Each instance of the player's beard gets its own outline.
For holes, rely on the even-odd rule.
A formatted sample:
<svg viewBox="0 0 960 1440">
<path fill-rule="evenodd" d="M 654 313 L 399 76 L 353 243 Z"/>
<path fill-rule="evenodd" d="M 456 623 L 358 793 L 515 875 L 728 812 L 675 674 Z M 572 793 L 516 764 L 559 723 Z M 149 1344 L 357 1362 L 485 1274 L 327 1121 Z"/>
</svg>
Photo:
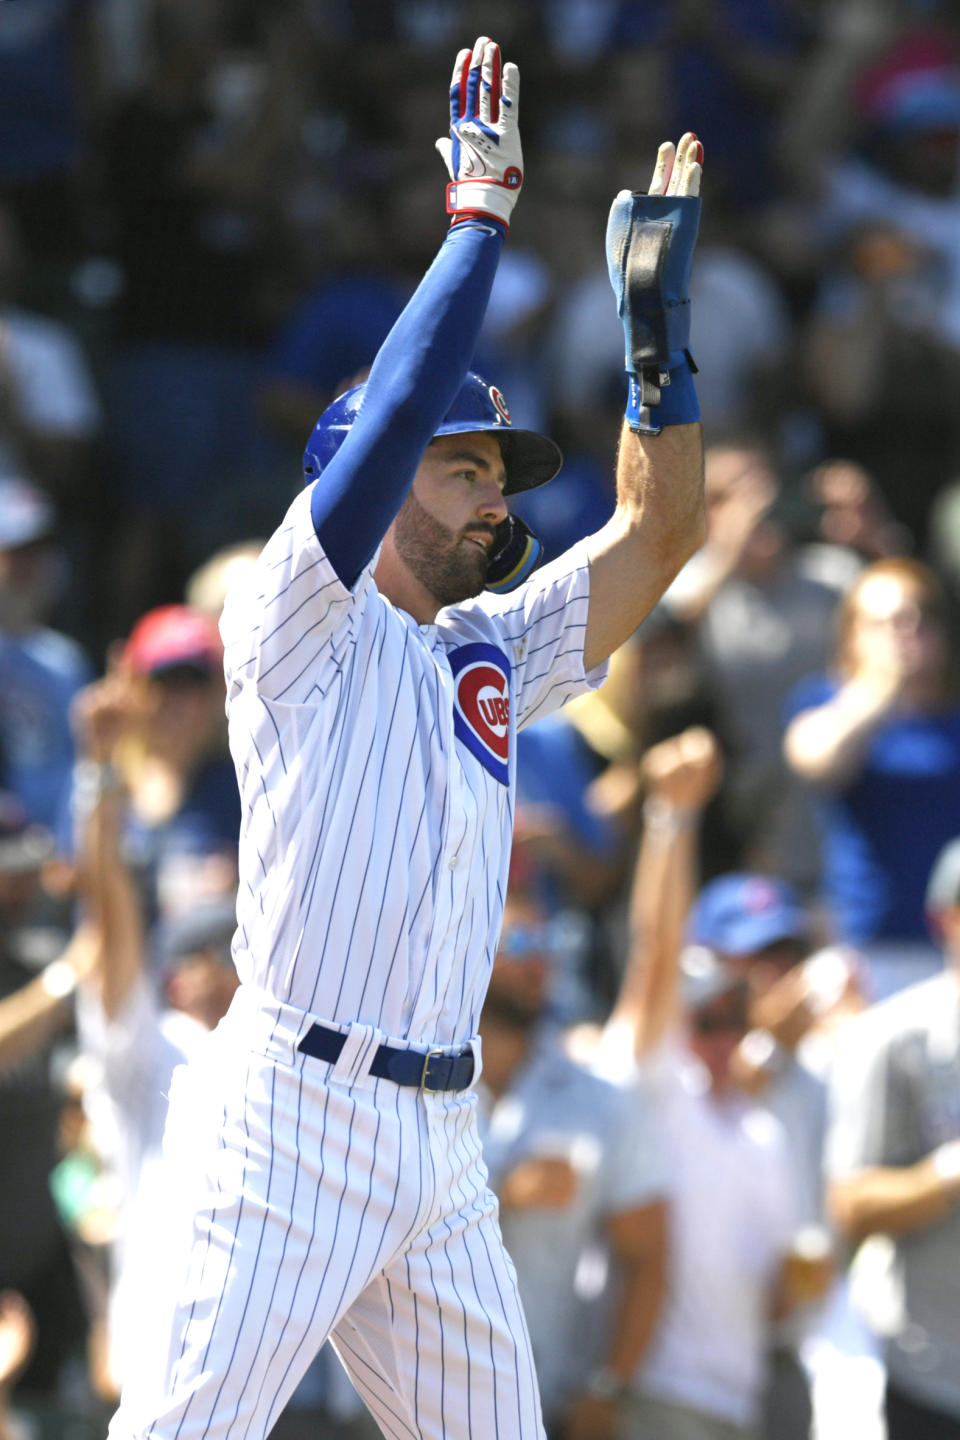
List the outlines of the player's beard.
<svg viewBox="0 0 960 1440">
<path fill-rule="evenodd" d="M 488 562 L 487 552 L 445 526 L 427 511 L 410 490 L 395 520 L 394 541 L 398 555 L 435 600 L 439 608 L 457 604 L 480 593 L 485 588 Z M 490 535 L 494 528 L 477 525 L 469 528 L 475 533 Z"/>
</svg>

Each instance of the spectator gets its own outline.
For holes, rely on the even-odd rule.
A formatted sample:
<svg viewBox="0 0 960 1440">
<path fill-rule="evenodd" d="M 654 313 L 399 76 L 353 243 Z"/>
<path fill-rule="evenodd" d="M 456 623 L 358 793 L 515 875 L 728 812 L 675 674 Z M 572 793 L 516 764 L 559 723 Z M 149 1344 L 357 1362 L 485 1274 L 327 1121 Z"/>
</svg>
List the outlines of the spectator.
<svg viewBox="0 0 960 1440">
<path fill-rule="evenodd" d="M 924 912 L 925 881 L 938 850 L 955 831 L 960 810 L 960 711 L 943 588 L 934 573 L 917 560 L 893 557 L 868 566 L 841 603 L 832 673 L 809 678 L 795 690 L 784 744 L 788 762 L 819 794 L 824 830 L 824 892 L 838 939 L 865 952 L 872 997 L 877 999 L 937 969 L 939 956 L 929 937 Z"/>
<path fill-rule="evenodd" d="M 73 1019 L 72 996 L 80 980 L 88 973 L 96 958 L 90 936 L 86 930 L 79 930 L 74 940 L 59 958 L 49 963 L 38 976 L 0 1000 L 0 1074 L 39 1049 L 45 1048 L 58 1035 L 71 1027 Z M 0 867 L 7 863 L 0 858 Z"/>
<path fill-rule="evenodd" d="M 13 7 L 4 7 L 0 20 L 0 197 L 16 208 L 34 258 L 68 264 L 74 259 L 82 239 L 84 211 L 81 180 L 94 95 L 94 6 L 87 0 L 24 0 Z"/>
<path fill-rule="evenodd" d="M 129 697 L 113 739 L 114 749 L 108 770 L 79 766 L 75 797 L 82 808 L 87 788 L 115 784 L 128 794 L 123 851 L 141 883 L 148 926 L 233 891 L 237 882 L 237 849 L 240 819 L 235 774 L 227 753 L 223 704 L 222 647 L 214 619 L 185 605 L 170 605 L 149 612 L 136 624 L 114 663 L 118 683 L 129 687 Z"/>
<path fill-rule="evenodd" d="M 634 1100 L 574 1063 L 563 1051 L 560 1030 L 551 1021 L 549 1007 L 552 936 L 549 913 L 534 893 L 514 884 L 513 875 L 498 949 L 480 1025 L 485 1057 L 481 1094 L 484 1158 L 500 1200 L 503 1235 L 515 1264 L 535 1357 L 548 1432 L 565 1440 L 603 1440 L 616 1434 L 617 1403 L 645 1350 L 659 1315 L 666 1266 L 667 1226 L 663 1170 L 650 1133 L 650 1120 Z M 577 1280 L 585 1261 L 599 1250 L 608 1257 L 613 1319 L 602 1343 L 587 1343 L 590 1310 Z"/>
<path fill-rule="evenodd" d="M 594 1015 L 604 1003 L 597 948 L 601 941 L 599 929 L 605 907 L 613 900 L 624 878 L 628 859 L 627 836 L 613 819 L 596 812 L 591 802 L 591 788 L 596 774 L 595 759 L 576 729 L 562 717 L 549 717 L 525 729 L 518 738 L 518 774 L 513 853 L 518 861 L 536 872 L 543 901 L 558 920 L 562 911 L 568 944 L 554 956 L 552 971 L 552 999 L 568 1023 Z"/>
<path fill-rule="evenodd" d="M 329 272 L 294 304 L 269 347 L 258 391 L 258 403 L 266 422 L 299 456 L 318 416 L 334 398 L 368 370 L 382 342 L 401 311 L 412 286 L 396 272 L 396 262 L 381 217 L 355 201 L 331 215 L 323 251 Z"/>
<path fill-rule="evenodd" d="M 69 707 L 74 695 L 90 678 L 90 666 L 77 643 L 45 625 L 58 585 L 58 555 L 54 543 L 56 516 L 50 499 L 26 480 L 10 475 L 0 477 L 0 770 L 3 784 L 19 796 L 33 820 L 53 830 L 63 848 L 69 849 L 68 807 L 74 748 L 69 723 Z"/>
<path fill-rule="evenodd" d="M 808 798 L 785 768 L 782 756 L 783 706 L 801 677 L 827 662 L 831 622 L 839 599 L 836 590 L 806 574 L 802 549 L 795 545 L 776 505 L 781 483 L 764 448 L 746 439 L 710 445 L 705 456 L 707 540 L 669 589 L 662 603 L 675 618 L 696 626 L 700 659 L 727 748 L 726 800 L 730 826 L 739 837 L 741 866 L 783 876 L 812 892 L 818 879 L 817 832 Z"/>
<path fill-rule="evenodd" d="M 18 1380 L 18 1395 L 26 1402 L 51 1404 L 61 1395 L 69 1361 L 82 1352 L 87 1324 L 69 1248 L 48 1182 L 58 1156 L 60 1097 L 47 1044 L 57 1027 L 44 1022 L 26 1033 L 20 1028 L 6 1040 L 20 1052 L 11 1056 L 8 1048 L 0 1077 L 0 1133 L 3 1137 L 3 1162 L 0 1166 L 0 1293 L 13 1289 L 25 1299 L 36 1320 L 37 1345 Z M 7 795 L 0 804 L 0 1001 L 23 1000 L 24 990 L 38 980 L 20 942 L 41 891 L 43 866 L 52 849 L 52 837 L 32 826 L 23 808 Z M 66 957 L 57 968 L 46 967 L 38 984 L 64 994 L 76 981 L 76 974 Z"/>
<path fill-rule="evenodd" d="M 121 852 L 125 816 L 122 795 L 103 772 L 134 720 L 141 699 L 131 674 L 113 675 L 84 689 L 73 712 L 85 766 L 101 767 L 97 779 L 79 792 L 77 845 L 83 879 L 82 895 L 97 942 L 99 963 L 84 986 L 80 1011 L 83 1050 L 98 1061 L 114 1130 L 107 1159 L 118 1185 L 118 1230 L 113 1256 L 108 1323 L 109 1375 L 117 1388 L 132 1358 L 125 1351 L 129 1306 L 139 1307 L 150 1286 L 160 1220 L 159 1166 L 167 1096 L 175 1067 L 195 1051 L 226 1010 L 238 982 L 228 953 L 236 919 L 232 898 L 192 906 L 158 928 L 155 963 L 150 964 L 141 900 Z M 151 969 L 160 970 L 164 996 L 159 1000 Z M 105 1108 L 100 1102 L 100 1132 L 103 1136 Z"/>
<path fill-rule="evenodd" d="M 866 1013 L 849 1034 L 833 1076 L 833 1111 L 828 1154 L 830 1207 L 840 1231 L 854 1244 L 873 1234 L 891 1237 L 897 1300 L 881 1319 L 887 1369 L 886 1410 L 887 1440 L 947 1440 L 960 1434 L 960 1331 L 957 1324 L 956 1296 L 960 1278 L 960 848 L 955 839 L 939 853 L 929 878 L 925 902 L 946 960 L 941 972 L 897 993 Z"/>
<path fill-rule="evenodd" d="M 854 956 L 833 951 L 814 954 L 816 922 L 791 886 L 773 876 L 737 873 L 720 876 L 701 890 L 690 914 L 688 932 L 691 942 L 710 947 L 750 988 L 750 1026 L 731 1064 L 739 1084 L 780 1122 L 789 1138 L 798 1226 L 807 1227 L 806 1244 L 828 1244 L 824 1223 L 823 1166 L 827 1092 L 824 1077 L 810 1065 L 810 1048 L 826 1021 L 861 1007 Z M 787 1318 L 771 1332 L 763 1432 L 769 1440 L 808 1440 L 814 1418 L 810 1382 L 801 1355 L 805 1341 L 823 1317 L 804 1313 Z M 813 1048 L 812 1060 L 822 1066 L 823 1048 Z"/>
<path fill-rule="evenodd" d="M 960 147 L 960 65 L 947 7 L 934 6 L 920 14 L 916 6 L 847 0 L 824 8 L 819 37 L 784 115 L 785 162 L 804 186 L 811 226 L 811 252 L 826 261 L 804 344 L 806 383 L 823 417 L 826 449 L 861 462 L 874 472 L 898 519 L 912 528 L 918 546 L 925 549 L 929 501 L 953 471 L 960 435 L 950 395 L 955 392 L 960 342 L 960 197 L 957 184 Z"/>
<path fill-rule="evenodd" d="M 10 1390 L 29 1357 L 35 1338 L 34 1320 L 29 1306 L 16 1291 L 0 1292 L 0 1440 L 21 1440 L 21 1430 L 16 1417 L 10 1413 Z"/>
<path fill-rule="evenodd" d="M 809 497 L 817 507 L 816 539 L 805 548 L 805 560 L 808 573 L 841 591 L 847 590 L 867 563 L 889 556 L 910 553 L 914 539 L 904 526 L 895 521 L 874 475 L 856 462 L 834 457 L 818 464 L 805 480 Z"/>
<path fill-rule="evenodd" d="M 87 479 L 91 445 L 101 427 L 101 411 L 89 364 L 78 342 L 61 322 L 23 309 L 16 303 L 27 267 L 19 228 L 12 212 L 0 206 L 0 471 L 30 474 L 81 519 L 85 508 L 78 503 L 81 482 Z"/>
<path fill-rule="evenodd" d="M 151 60 L 141 87 L 118 100 L 104 126 L 100 155 L 116 259 L 123 273 L 116 337 L 107 366 L 110 449 L 116 491 L 114 543 L 109 561 L 114 600 L 124 621 L 181 589 L 187 575 L 214 546 L 260 528 L 257 514 L 279 461 L 257 419 L 255 396 L 259 357 L 274 322 L 266 300 L 273 255 L 283 252 L 277 230 L 277 190 L 297 121 L 296 86 L 272 37 L 289 16 L 289 6 L 247 12 L 257 38 L 236 49 L 231 27 L 240 14 L 234 6 L 187 7 L 163 4 L 151 6 Z"/>
<path fill-rule="evenodd" d="M 664 742 L 648 754 L 645 765 L 650 792 L 645 833 L 637 863 L 631 953 L 621 993 L 600 1044 L 599 1063 L 607 1073 L 637 1071 L 660 1130 L 670 1166 L 671 1256 L 667 1304 L 646 1360 L 637 1375 L 623 1435 L 697 1438 L 756 1436 L 761 1417 L 766 1355 L 774 1319 L 824 1293 L 830 1272 L 822 1260 L 801 1265 L 792 1250 L 798 1218 L 796 1185 L 783 1129 L 770 1112 L 757 1106 L 738 1085 L 733 1059 L 750 1026 L 750 988 L 745 976 L 704 946 L 680 949 L 695 873 L 696 817 L 719 780 L 719 758 L 712 737 L 700 729 Z"/>
<path fill-rule="evenodd" d="M 960 337 L 944 337 L 939 328 L 941 266 L 927 239 L 897 228 L 888 218 L 861 220 L 842 235 L 822 269 L 817 294 L 801 340 L 801 365 L 805 392 L 815 404 L 827 453 L 846 455 L 873 474 L 886 506 L 917 548 L 925 552 L 929 542 L 928 518 L 931 502 L 953 472 L 960 447 L 960 428 L 952 401 L 960 375 Z"/>
<path fill-rule="evenodd" d="M 79 980 L 87 973 L 97 957 L 90 933 L 80 926 L 64 950 L 35 976 L 0 1000 L 0 1076 L 39 1051 L 45 1050 L 53 1039 L 71 1026 L 73 1016 L 71 998 Z M 5 943 L 15 964 L 29 970 L 28 954 L 32 947 L 17 943 L 30 920 L 38 879 L 54 850 L 53 836 L 41 826 L 32 823 L 15 796 L 0 791 L 0 885 L 8 902 Z"/>
</svg>

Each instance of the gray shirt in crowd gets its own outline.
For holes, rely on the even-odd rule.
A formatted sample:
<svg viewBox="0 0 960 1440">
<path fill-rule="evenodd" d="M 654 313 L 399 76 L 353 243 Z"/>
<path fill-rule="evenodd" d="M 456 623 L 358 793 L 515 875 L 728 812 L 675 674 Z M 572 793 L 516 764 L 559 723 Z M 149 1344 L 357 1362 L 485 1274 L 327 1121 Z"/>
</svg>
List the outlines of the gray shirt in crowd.
<svg viewBox="0 0 960 1440">
<path fill-rule="evenodd" d="M 960 985 L 951 971 L 906 989 L 876 1006 L 852 1024 L 836 1062 L 831 1085 L 832 1120 L 828 1137 L 827 1169 L 830 1180 L 842 1180 L 865 1168 L 909 1166 L 921 1160 L 940 1144 L 960 1137 Z M 886 1361 L 891 1382 L 921 1403 L 960 1417 L 960 1209 L 959 1205 L 938 1222 L 921 1231 L 893 1237 L 897 1302 L 894 1313 L 886 1316 Z"/>
</svg>

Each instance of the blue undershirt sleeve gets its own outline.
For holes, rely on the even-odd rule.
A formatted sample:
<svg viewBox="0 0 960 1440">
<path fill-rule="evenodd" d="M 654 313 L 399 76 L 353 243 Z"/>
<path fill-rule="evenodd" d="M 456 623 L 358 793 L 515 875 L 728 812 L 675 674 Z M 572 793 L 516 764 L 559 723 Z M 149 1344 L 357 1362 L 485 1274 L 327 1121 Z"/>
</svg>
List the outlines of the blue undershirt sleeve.
<svg viewBox="0 0 960 1440">
<path fill-rule="evenodd" d="M 352 586 L 371 559 L 408 492 L 422 455 L 455 398 L 469 367 L 490 294 L 504 236 L 496 225 L 462 224 L 451 228 L 430 268 L 383 343 L 372 366 L 361 409 L 340 449 L 314 484 L 310 502 L 314 528 L 330 562 L 345 585 Z"/>
</svg>

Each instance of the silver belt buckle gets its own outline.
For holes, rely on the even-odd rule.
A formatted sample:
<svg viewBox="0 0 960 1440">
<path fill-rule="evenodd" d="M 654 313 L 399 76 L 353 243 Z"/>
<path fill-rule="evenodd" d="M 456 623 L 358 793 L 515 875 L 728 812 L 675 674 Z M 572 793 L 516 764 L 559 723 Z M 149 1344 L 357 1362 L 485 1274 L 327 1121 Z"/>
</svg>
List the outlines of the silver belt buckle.
<svg viewBox="0 0 960 1440">
<path fill-rule="evenodd" d="M 424 1061 L 421 1073 L 419 1088 L 422 1089 L 428 1088 L 426 1084 L 431 1060 L 436 1057 L 445 1057 L 445 1052 L 443 1048 L 436 1048 L 428 1051 L 424 1057 Z"/>
</svg>

